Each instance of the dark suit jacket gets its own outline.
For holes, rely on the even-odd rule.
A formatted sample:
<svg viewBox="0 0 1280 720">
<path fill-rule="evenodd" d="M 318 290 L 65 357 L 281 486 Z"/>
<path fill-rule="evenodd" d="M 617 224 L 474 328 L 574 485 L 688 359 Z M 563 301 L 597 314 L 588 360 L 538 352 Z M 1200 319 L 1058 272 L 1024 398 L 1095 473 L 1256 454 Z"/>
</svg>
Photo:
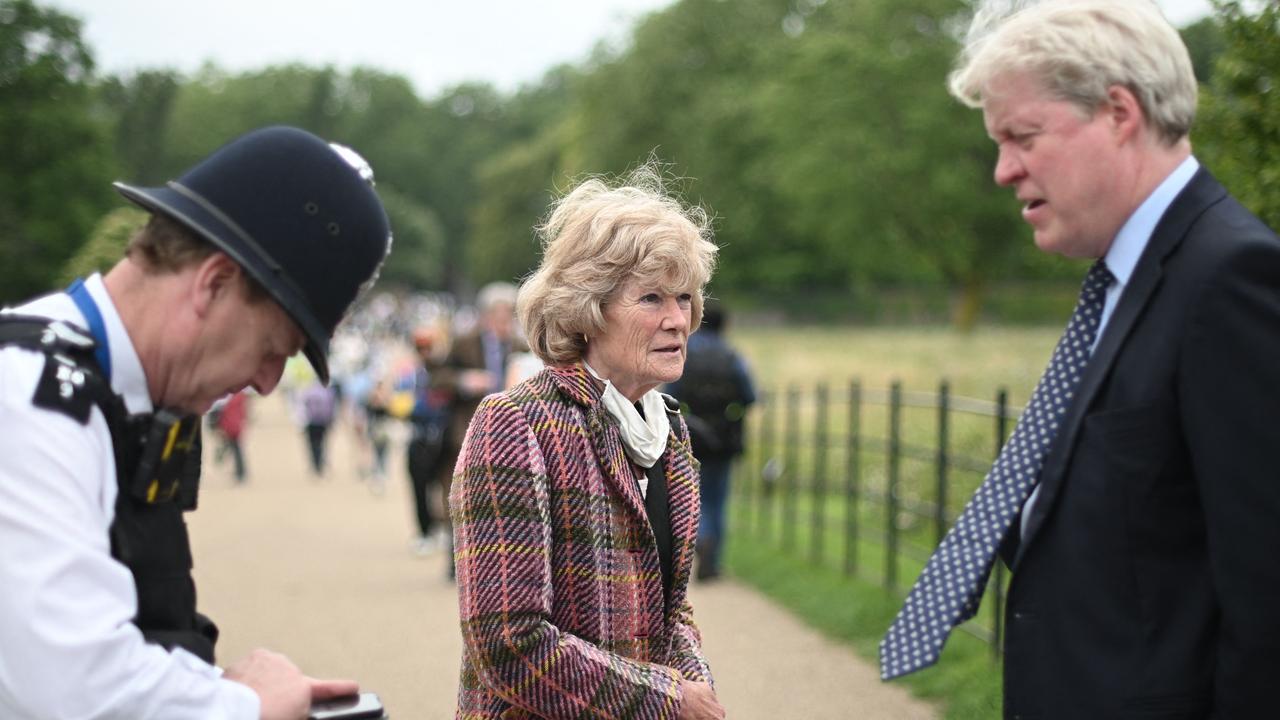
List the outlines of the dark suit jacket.
<svg viewBox="0 0 1280 720">
<path fill-rule="evenodd" d="M 433 375 L 432 386 L 448 390 L 454 401 L 448 438 L 449 450 L 454 460 L 466 434 L 468 425 L 485 393 L 471 395 L 463 388 L 460 380 L 462 372 L 469 370 L 486 370 L 486 363 L 481 330 L 456 337 L 444 364 Z M 511 354 L 517 352 L 525 352 L 529 349 L 522 339 L 511 338 L 502 359 L 504 376 L 507 363 Z M 452 474 L 453 462 L 449 462 L 445 472 Z"/>
<path fill-rule="evenodd" d="M 1020 544 L 1010 544 L 1013 573 L 1008 597 L 1005 678 L 1005 718 L 1087 719 L 1136 718 L 1232 720 L 1280 716 L 1280 463 L 1275 454 L 1280 448 L 1280 243 L 1275 234 L 1235 201 L 1207 172 L 1201 169 L 1162 217 L 1100 340 L 1042 472 L 1042 489 Z"/>
</svg>

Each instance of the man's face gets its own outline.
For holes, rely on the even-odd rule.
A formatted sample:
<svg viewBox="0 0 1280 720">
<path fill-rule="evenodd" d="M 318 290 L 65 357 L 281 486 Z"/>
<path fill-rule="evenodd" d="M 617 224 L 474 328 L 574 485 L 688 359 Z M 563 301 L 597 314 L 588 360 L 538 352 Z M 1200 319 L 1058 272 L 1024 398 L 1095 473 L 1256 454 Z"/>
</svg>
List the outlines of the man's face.
<svg viewBox="0 0 1280 720">
<path fill-rule="evenodd" d="M 1125 177 L 1129 177 L 1115 128 L 1106 112 L 1100 110 L 1088 117 L 1072 103 L 1050 98 L 1028 74 L 1009 74 L 992 83 L 983 105 L 986 129 L 1000 149 L 994 175 L 998 185 L 1011 187 L 1023 204 L 1022 216 L 1033 228 L 1036 245 L 1042 250 L 1070 257 L 1095 258 L 1103 256 L 1132 209 L 1126 206 L 1128 194 L 1122 190 Z"/>
<path fill-rule="evenodd" d="M 166 405 L 179 407 L 192 413 L 205 413 L 217 399 L 250 386 L 263 395 L 270 393 L 279 382 L 287 359 L 301 350 L 305 335 L 273 299 L 249 299 L 243 287 L 234 287 L 213 302 L 195 353 L 191 357 L 174 398 L 166 399 Z"/>
<path fill-rule="evenodd" d="M 485 327 L 503 341 L 509 340 L 514 335 L 514 308 L 508 303 L 499 301 L 490 306 L 483 314 L 483 322 Z"/>
</svg>

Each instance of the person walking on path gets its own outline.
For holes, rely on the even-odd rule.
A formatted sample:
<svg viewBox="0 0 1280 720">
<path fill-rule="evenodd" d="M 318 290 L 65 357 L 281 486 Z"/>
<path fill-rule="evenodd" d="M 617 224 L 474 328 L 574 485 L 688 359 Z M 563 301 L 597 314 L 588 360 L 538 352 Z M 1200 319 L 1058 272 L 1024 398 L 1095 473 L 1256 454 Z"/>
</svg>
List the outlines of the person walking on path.
<svg viewBox="0 0 1280 720">
<path fill-rule="evenodd" d="M 528 351 L 525 341 L 517 335 L 515 316 L 516 287 L 507 282 L 492 282 L 483 287 L 477 295 L 476 309 L 479 314 L 478 325 L 474 331 L 455 337 L 444 362 L 433 370 L 432 390 L 445 393 L 451 400 L 449 423 L 444 438 L 442 453 L 437 465 L 442 504 L 447 507 L 452 478 L 469 422 L 482 398 L 504 389 L 509 372 L 509 361 L 513 354 Z M 444 536 L 452 549 L 452 533 L 448 511 L 444 515 Z M 455 573 L 452 561 L 447 569 L 450 577 Z"/>
<path fill-rule="evenodd" d="M 146 188 L 116 183 L 119 192 L 152 214 L 146 225 L 129 242 L 125 255 L 106 275 L 95 275 L 0 315 L 0 679 L 0 717 L 17 720 L 74 717 L 257 720 L 302 720 L 313 700 L 355 692 L 353 681 L 312 681 L 284 656 L 260 649 L 220 671 L 214 664 L 217 627 L 197 611 L 185 512 L 196 507 L 200 461 L 200 417 L 220 397 L 249 388 L 265 396 L 279 383 L 286 359 L 302 350 L 322 379 L 328 379 L 326 348 L 342 314 L 377 273 L 390 247 L 390 231 L 368 167 L 355 153 L 295 128 L 271 127 L 236 138 L 166 186 Z"/>
<path fill-rule="evenodd" d="M 1274 678 L 1280 675 L 1280 569 L 1270 555 L 1280 544 L 1280 485 L 1276 480 L 1274 449 L 1280 445 L 1280 425 L 1269 420 L 1280 403 L 1280 238 L 1227 193 L 1192 154 L 1188 136 L 1196 108 L 1197 84 L 1185 45 L 1154 4 L 1145 0 L 1078 0 L 1034 4 L 990 26 L 980 12 L 950 84 L 954 95 L 983 111 L 986 129 L 998 147 L 995 181 L 1015 191 L 1038 247 L 1047 252 L 1094 260 L 1073 317 L 1012 436 L 984 482 L 932 556 L 880 648 L 885 677 L 907 674 L 936 661 L 949 630 L 975 612 L 997 550 L 1012 569 L 1005 611 L 1004 713 L 1006 718 L 1250 718 L 1275 716 Z"/>
<path fill-rule="evenodd" d="M 247 391 L 239 391 L 226 398 L 218 408 L 215 425 L 219 440 L 219 445 L 214 458 L 221 461 L 228 453 L 232 458 L 234 478 L 237 484 L 244 484 L 247 480 L 247 471 L 241 439 L 248 422 L 248 412 L 249 400 Z"/>
<path fill-rule="evenodd" d="M 441 522 L 432 497 L 432 489 L 438 487 L 441 475 L 452 472 L 446 447 L 452 421 L 453 405 L 452 388 L 436 379 L 441 370 L 441 364 L 436 355 L 443 335 L 435 326 L 424 326 L 414 330 L 413 341 L 417 357 L 409 382 L 412 404 L 409 416 L 411 433 L 407 448 L 408 473 L 412 485 L 418 534 L 413 543 L 413 552 L 419 556 L 452 546 L 445 538 L 449 523 Z M 446 497 L 438 496 L 441 508 L 445 507 Z"/>
<path fill-rule="evenodd" d="M 700 462 L 701 514 L 698 531 L 696 578 L 700 580 L 714 579 L 721 574 L 721 558 L 724 546 L 731 470 L 734 459 L 744 451 L 744 419 L 747 408 L 756 401 L 755 390 L 744 360 L 725 340 L 722 333 L 727 319 L 723 306 L 718 300 L 709 298 L 705 301 L 702 323 L 698 331 L 690 336 L 684 372 L 679 380 L 667 386 L 668 391 L 680 402 L 689 428 L 694 455 Z"/>
<path fill-rule="evenodd" d="M 327 467 L 327 444 L 330 428 L 335 419 L 338 399 L 334 388 L 328 386 L 318 378 L 312 378 L 299 394 L 304 424 L 304 431 L 313 477 L 324 478 Z"/>
</svg>

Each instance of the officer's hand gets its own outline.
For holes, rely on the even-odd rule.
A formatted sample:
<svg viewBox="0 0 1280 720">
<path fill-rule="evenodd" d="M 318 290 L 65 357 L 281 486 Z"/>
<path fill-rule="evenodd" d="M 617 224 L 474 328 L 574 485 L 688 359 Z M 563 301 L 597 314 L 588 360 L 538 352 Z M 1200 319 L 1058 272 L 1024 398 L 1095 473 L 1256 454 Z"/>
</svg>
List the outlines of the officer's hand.
<svg viewBox="0 0 1280 720">
<path fill-rule="evenodd" d="M 312 696 L 312 682 L 285 656 L 261 648 L 253 651 L 246 657 L 225 670 L 224 678 L 248 685 L 260 698 L 260 720 L 303 720 L 308 713 Z"/>
<path fill-rule="evenodd" d="M 359 690 L 358 682 L 350 680 L 322 680 L 307 677 L 310 684 L 312 702 L 358 694 Z"/>
<path fill-rule="evenodd" d="M 724 708 L 719 704 L 713 688 L 710 683 L 686 680 L 682 680 L 681 684 L 683 697 L 678 716 L 679 720 L 723 720 L 726 716 Z"/>
</svg>

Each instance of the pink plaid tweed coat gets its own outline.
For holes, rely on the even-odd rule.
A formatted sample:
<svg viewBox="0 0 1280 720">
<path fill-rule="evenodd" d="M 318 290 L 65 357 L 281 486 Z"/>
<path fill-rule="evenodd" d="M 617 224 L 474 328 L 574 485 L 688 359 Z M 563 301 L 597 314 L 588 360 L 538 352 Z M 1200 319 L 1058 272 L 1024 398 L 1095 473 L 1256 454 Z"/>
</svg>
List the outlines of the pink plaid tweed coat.
<svg viewBox="0 0 1280 720">
<path fill-rule="evenodd" d="M 602 386 L 580 366 L 551 367 L 513 389 L 484 399 L 469 427 L 450 495 L 464 649 L 457 712 L 457 718 L 613 718 L 658 719 L 678 716 L 681 679 L 712 681 L 686 595 L 699 513 L 697 464 L 691 453 L 682 417 L 671 436 L 664 456 L 673 540 L 673 597 L 665 613 L 658 551 L 636 480 L 639 472 L 625 455 L 618 426 L 600 402 Z"/>
</svg>

